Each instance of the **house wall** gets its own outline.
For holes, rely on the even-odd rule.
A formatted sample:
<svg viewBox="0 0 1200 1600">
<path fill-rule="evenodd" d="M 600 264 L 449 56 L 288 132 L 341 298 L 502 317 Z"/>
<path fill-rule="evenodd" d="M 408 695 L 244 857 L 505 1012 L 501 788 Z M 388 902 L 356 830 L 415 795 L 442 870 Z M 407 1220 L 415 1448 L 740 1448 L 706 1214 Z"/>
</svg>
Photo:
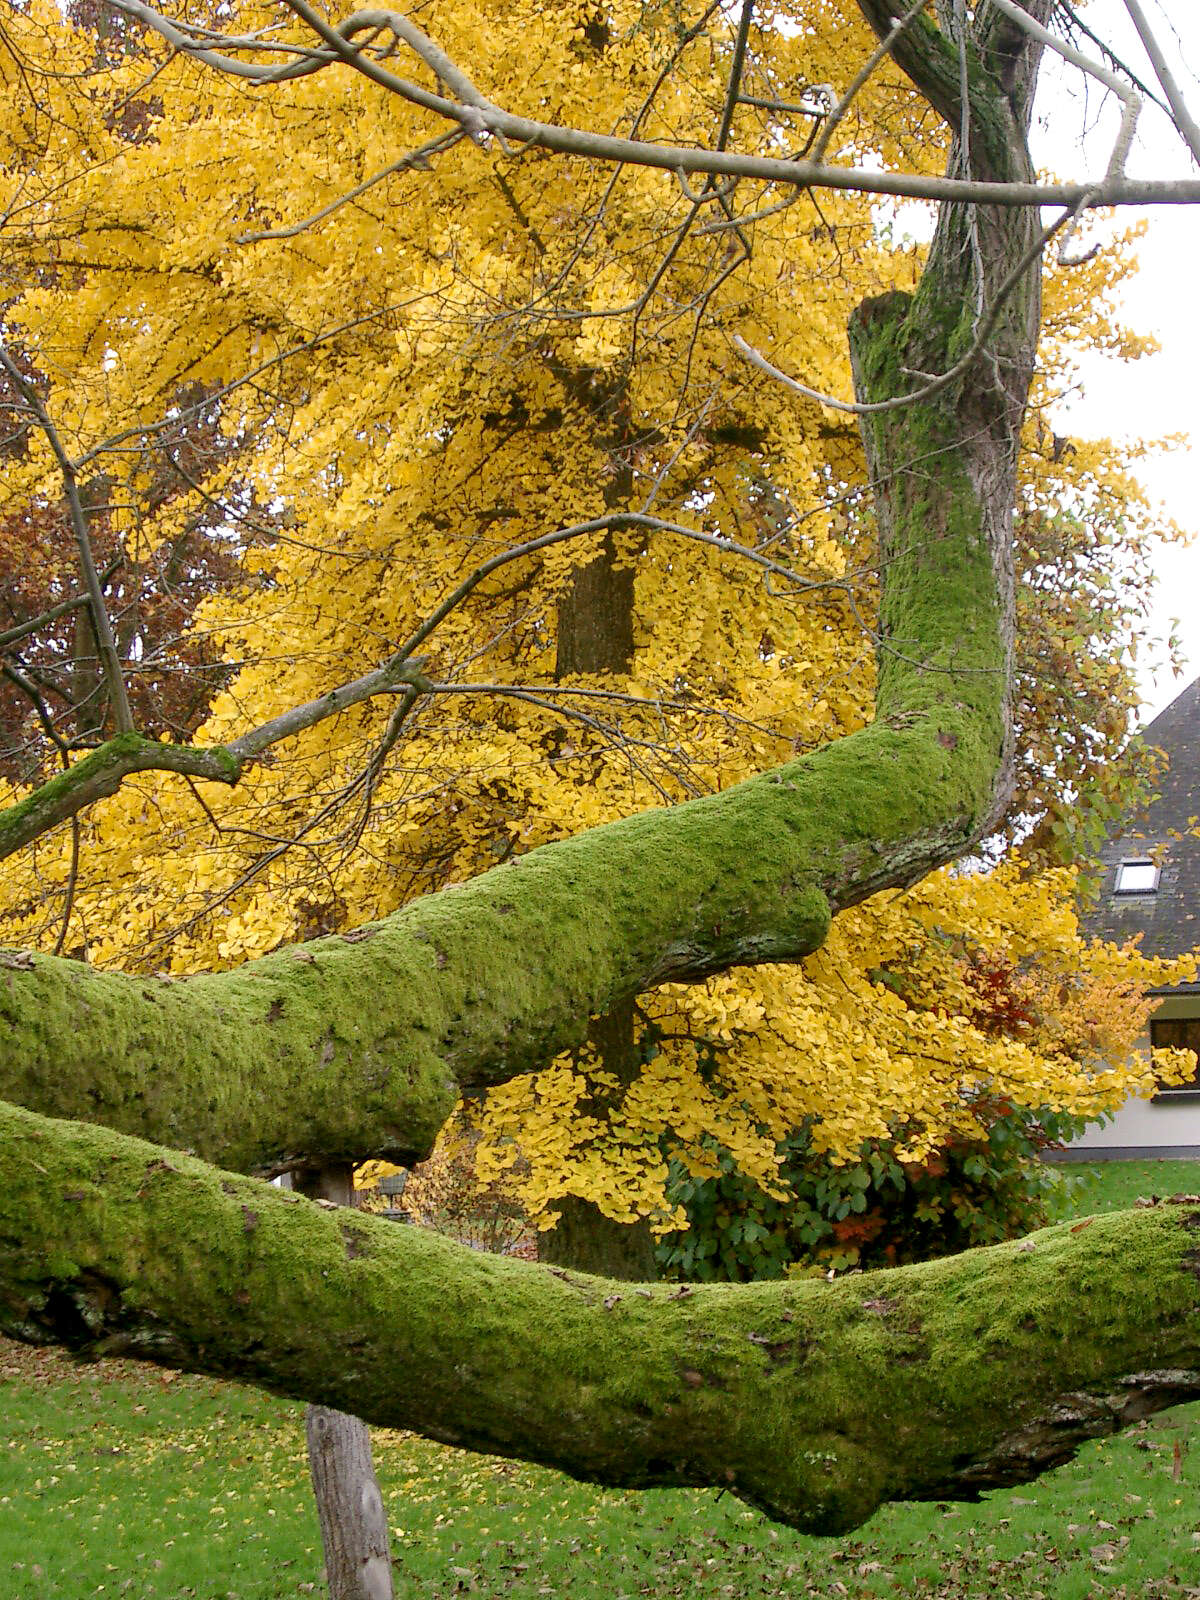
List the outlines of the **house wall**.
<svg viewBox="0 0 1200 1600">
<path fill-rule="evenodd" d="M 1164 1092 L 1151 1101 L 1130 1098 L 1106 1124 L 1092 1124 L 1055 1160 L 1079 1160 L 1183 1157 L 1200 1159 L 1200 1088 Z M 1150 1020 L 1200 1018 L 1200 996 L 1191 994 L 1165 998 Z M 1139 1053 L 1149 1053 L 1150 1039 L 1148 1030 L 1138 1042 Z"/>
</svg>

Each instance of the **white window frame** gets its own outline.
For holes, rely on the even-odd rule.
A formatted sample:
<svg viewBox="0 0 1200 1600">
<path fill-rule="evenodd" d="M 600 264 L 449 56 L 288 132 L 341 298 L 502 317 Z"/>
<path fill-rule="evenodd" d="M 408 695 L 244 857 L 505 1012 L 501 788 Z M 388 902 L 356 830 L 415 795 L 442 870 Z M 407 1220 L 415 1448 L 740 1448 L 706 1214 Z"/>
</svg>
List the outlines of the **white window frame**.
<svg viewBox="0 0 1200 1600">
<path fill-rule="evenodd" d="M 1115 883 L 1115 893 L 1127 895 L 1156 893 L 1159 884 L 1159 867 L 1150 857 L 1125 858 L 1118 864 Z M 1151 881 L 1131 883 L 1123 881 L 1130 870 L 1136 871 L 1140 869 L 1149 869 Z"/>
</svg>

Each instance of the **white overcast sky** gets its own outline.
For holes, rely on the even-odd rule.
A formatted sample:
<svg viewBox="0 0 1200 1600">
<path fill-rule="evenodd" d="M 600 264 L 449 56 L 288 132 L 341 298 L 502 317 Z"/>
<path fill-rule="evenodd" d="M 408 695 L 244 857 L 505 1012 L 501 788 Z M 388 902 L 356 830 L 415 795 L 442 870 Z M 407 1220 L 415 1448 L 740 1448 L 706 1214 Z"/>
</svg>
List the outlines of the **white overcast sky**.
<svg viewBox="0 0 1200 1600">
<path fill-rule="evenodd" d="M 1142 463 L 1141 477 L 1168 517 L 1198 536 L 1189 549 L 1162 547 L 1156 559 L 1159 582 L 1154 621 L 1164 635 L 1177 620 L 1186 669 L 1179 679 L 1147 662 L 1142 673 L 1146 720 L 1164 707 L 1200 670 L 1200 207 L 1163 207 L 1147 213 L 1149 228 L 1139 247 L 1140 271 L 1122 293 L 1126 322 L 1137 331 L 1153 333 L 1162 345 L 1160 353 L 1129 365 L 1094 353 L 1084 360 L 1082 389 L 1060 413 L 1059 431 L 1088 436 L 1155 438 L 1180 432 L 1190 435 L 1190 445 Z M 1034 149 L 1037 159 L 1066 177 L 1103 172 L 1118 120 L 1100 84 L 1089 84 L 1085 101 L 1075 69 L 1047 73 L 1039 105 L 1047 126 Z M 1200 116 L 1200 0 L 1143 0 L 1143 6 L 1166 50 L 1168 61 L 1197 121 Z M 1147 103 L 1139 121 L 1139 143 L 1127 166 L 1131 175 L 1196 175 L 1190 156 L 1157 107 Z M 1122 0 L 1076 1 L 1076 9 L 1095 33 L 1111 43 L 1148 85 L 1155 82 Z"/>
</svg>

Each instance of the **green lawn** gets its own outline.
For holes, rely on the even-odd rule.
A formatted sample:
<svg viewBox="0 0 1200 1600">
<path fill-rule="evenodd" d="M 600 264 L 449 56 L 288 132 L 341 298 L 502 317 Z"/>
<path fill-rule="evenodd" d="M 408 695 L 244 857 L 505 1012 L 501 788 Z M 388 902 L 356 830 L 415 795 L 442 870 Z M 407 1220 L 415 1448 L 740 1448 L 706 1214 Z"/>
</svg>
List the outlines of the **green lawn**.
<svg viewBox="0 0 1200 1600">
<path fill-rule="evenodd" d="M 1082 1214 L 1127 1209 L 1134 1205 L 1138 1198 L 1153 1196 L 1166 1197 L 1180 1193 L 1200 1193 L 1200 1162 L 1185 1160 L 1159 1160 L 1155 1161 L 1111 1161 L 1095 1165 L 1072 1163 L 1055 1168 L 1064 1180 L 1065 1214 Z"/>
<path fill-rule="evenodd" d="M 462 1454 L 403 1435 L 376 1435 L 380 1476 L 396 1536 L 399 1595 L 431 1600 L 460 1595 L 617 1600 L 621 1597 L 898 1596 L 945 1600 L 1121 1600 L 1200 1594 L 1200 1413 L 1200 1404 L 1160 1416 L 1118 1439 L 1093 1444 L 1074 1462 L 1020 1491 L 990 1494 L 980 1505 L 890 1506 L 849 1539 L 819 1542 L 773 1526 L 731 1497 L 701 1491 L 603 1492 L 534 1468 Z M 300 1408 L 233 1386 L 115 1362 L 90 1367 L 0 1341 L 0 1402 L 5 1423 L 0 1454 L 0 1600 L 85 1600 L 85 1596 L 214 1600 L 274 1600 L 320 1592 L 320 1544 L 308 1493 Z M 1200 1163 L 1110 1163 L 1069 1202 L 1081 1213 L 1126 1205 L 1140 1194 L 1200 1191 Z"/>
</svg>

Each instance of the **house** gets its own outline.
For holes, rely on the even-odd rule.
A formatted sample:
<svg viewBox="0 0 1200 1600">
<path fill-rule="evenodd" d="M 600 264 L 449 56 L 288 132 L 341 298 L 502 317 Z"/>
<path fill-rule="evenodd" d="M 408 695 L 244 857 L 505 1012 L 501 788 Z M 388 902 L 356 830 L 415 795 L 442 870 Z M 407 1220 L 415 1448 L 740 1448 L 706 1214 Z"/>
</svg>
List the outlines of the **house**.
<svg viewBox="0 0 1200 1600">
<path fill-rule="evenodd" d="M 1195 832 L 1200 811 L 1200 677 L 1143 730 L 1146 744 L 1160 748 L 1169 759 L 1156 793 L 1100 851 L 1100 899 L 1081 918 L 1086 932 L 1118 943 L 1142 933 L 1142 949 L 1150 955 L 1177 956 L 1200 946 L 1200 839 Z M 1065 1159 L 1115 1159 L 1139 1157 L 1200 1157 L 1200 1073 L 1195 1082 L 1161 1091 L 1152 1101 L 1129 1100 L 1108 1124 L 1092 1126 L 1065 1151 Z M 1158 1001 L 1142 1045 L 1176 1046 L 1200 1051 L 1200 982 L 1151 991 Z"/>
</svg>

